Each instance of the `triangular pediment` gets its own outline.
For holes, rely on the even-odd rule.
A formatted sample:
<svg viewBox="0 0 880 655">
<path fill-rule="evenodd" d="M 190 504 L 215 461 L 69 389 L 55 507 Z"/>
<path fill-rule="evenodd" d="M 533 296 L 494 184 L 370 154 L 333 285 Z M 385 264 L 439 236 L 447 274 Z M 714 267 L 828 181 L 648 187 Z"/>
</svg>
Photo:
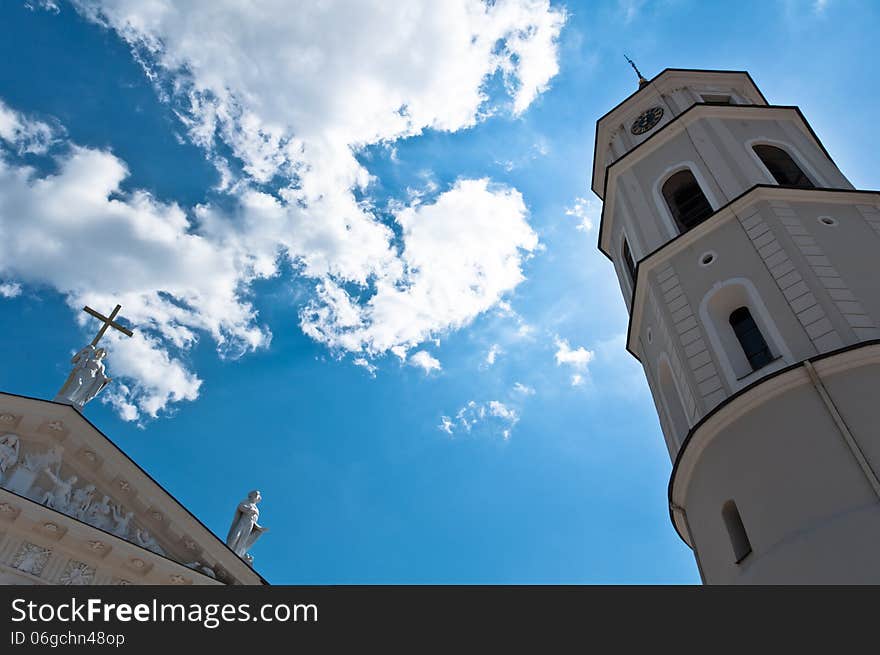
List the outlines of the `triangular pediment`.
<svg viewBox="0 0 880 655">
<path fill-rule="evenodd" d="M 27 502 L 30 513 L 52 511 L 62 518 L 61 523 L 107 534 L 107 543 L 121 540 L 141 550 L 147 559 L 164 558 L 228 584 L 265 584 L 261 577 L 91 423 L 69 405 L 0 392 L 0 487 Z"/>
</svg>

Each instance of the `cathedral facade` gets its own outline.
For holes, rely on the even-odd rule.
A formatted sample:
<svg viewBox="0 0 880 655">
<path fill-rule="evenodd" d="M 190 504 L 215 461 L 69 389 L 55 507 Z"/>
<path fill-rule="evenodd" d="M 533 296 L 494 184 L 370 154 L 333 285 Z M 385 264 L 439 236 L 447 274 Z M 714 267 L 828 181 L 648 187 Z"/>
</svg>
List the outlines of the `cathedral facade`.
<svg viewBox="0 0 880 655">
<path fill-rule="evenodd" d="M 880 193 L 853 189 L 797 106 L 771 105 L 746 72 L 667 69 L 649 81 L 640 76 L 639 89 L 597 122 L 592 189 L 604 201 L 598 247 L 613 262 L 630 316 L 626 347 L 643 365 L 673 466 L 668 494 L 671 520 L 680 537 L 693 549 L 701 577 L 705 583 L 880 583 L 880 479 L 880 428 L 876 397 L 880 379 Z"/>
<path fill-rule="evenodd" d="M 143 584 L 152 585 L 186 585 L 265 584 L 246 559 L 239 555 L 217 537 L 95 427 L 72 404 L 0 393 L 0 584 L 107 585 Z"/>
</svg>

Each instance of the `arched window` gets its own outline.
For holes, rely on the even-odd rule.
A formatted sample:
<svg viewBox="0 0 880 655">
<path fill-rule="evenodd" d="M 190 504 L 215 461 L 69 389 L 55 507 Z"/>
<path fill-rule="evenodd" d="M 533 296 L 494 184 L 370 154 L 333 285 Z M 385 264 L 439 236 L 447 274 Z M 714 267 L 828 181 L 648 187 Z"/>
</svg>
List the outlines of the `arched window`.
<svg viewBox="0 0 880 655">
<path fill-rule="evenodd" d="M 714 212 L 691 170 L 685 169 L 674 174 L 663 184 L 662 191 L 663 196 L 681 232 L 686 232 L 705 220 Z"/>
<path fill-rule="evenodd" d="M 753 149 L 779 185 L 792 186 L 802 188 L 814 188 L 814 185 L 788 153 L 779 147 L 765 144 L 753 145 Z"/>
<path fill-rule="evenodd" d="M 736 563 L 739 564 L 746 556 L 752 552 L 752 548 L 741 517 L 737 507 L 733 500 L 729 500 L 722 506 L 722 517 L 729 535 Z"/>
<path fill-rule="evenodd" d="M 699 316 L 722 371 L 731 389 L 736 390 L 754 381 L 758 377 L 792 362 L 791 352 L 753 282 L 746 278 L 733 278 L 715 284 L 700 301 Z"/>
<path fill-rule="evenodd" d="M 753 370 L 757 370 L 765 366 L 774 359 L 766 341 L 748 308 L 743 306 L 732 312 L 729 317 L 729 322 L 740 344 L 747 359 Z"/>
<path fill-rule="evenodd" d="M 622 247 L 622 256 L 624 264 L 629 275 L 630 280 L 634 287 L 635 280 L 636 265 L 629 246 L 628 241 L 624 237 Z"/>
</svg>

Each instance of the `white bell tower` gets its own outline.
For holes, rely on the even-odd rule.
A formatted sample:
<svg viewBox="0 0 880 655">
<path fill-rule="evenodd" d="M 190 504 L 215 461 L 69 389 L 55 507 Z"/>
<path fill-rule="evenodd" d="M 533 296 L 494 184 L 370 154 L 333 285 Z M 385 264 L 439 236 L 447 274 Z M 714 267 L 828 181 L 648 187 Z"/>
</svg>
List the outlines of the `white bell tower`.
<svg viewBox="0 0 880 655">
<path fill-rule="evenodd" d="M 674 467 L 669 486 L 670 515 L 677 532 L 693 550 L 705 583 L 880 583 L 880 225 L 880 192 L 855 190 L 839 170 L 797 106 L 770 105 L 746 72 L 666 69 L 597 121 L 592 190 L 604 200 L 598 248 L 613 261 L 630 315 L 627 349 L 642 362 Z"/>
</svg>

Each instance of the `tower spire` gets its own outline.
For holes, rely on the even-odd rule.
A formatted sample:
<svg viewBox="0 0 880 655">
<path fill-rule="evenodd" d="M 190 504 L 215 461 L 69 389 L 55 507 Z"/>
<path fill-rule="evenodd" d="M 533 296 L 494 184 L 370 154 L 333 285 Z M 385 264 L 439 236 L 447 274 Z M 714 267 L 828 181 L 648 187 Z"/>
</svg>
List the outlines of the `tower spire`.
<svg viewBox="0 0 880 655">
<path fill-rule="evenodd" d="M 639 90 L 649 83 L 644 77 L 639 70 L 634 62 L 625 54 L 624 55 L 625 58 L 630 65 L 638 76 Z"/>
</svg>

